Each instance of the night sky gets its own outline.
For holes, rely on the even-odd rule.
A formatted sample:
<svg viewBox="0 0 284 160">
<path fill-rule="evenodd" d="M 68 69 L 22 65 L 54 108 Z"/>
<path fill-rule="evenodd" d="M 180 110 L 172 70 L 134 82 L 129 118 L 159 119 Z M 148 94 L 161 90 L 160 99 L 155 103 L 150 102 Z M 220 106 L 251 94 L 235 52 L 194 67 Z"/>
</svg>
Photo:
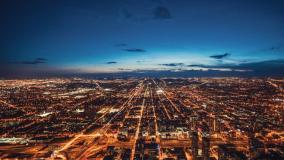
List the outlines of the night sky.
<svg viewBox="0 0 284 160">
<path fill-rule="evenodd" d="M 18 75 L 57 74 L 109 73 L 126 72 L 157 72 L 161 71 L 180 72 L 201 71 L 205 73 L 213 70 L 226 74 L 230 72 L 239 73 L 264 73 L 268 75 L 275 73 L 284 75 L 284 35 L 284 0 L 278 0 L 139 0 L 92 0 L 88 1 L 58 0 L 1 0 L 0 5 L 0 77 Z"/>
</svg>

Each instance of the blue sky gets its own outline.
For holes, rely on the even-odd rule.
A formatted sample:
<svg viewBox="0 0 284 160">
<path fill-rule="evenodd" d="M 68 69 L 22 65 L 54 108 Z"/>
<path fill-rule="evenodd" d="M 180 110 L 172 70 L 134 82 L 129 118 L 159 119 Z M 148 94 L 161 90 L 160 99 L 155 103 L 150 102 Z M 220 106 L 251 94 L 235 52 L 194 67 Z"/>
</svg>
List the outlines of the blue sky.
<svg viewBox="0 0 284 160">
<path fill-rule="evenodd" d="M 1 24 L 0 50 L 1 66 L 0 74 L 4 76 L 7 73 L 11 74 L 41 72 L 48 72 L 52 73 L 61 72 L 86 73 L 107 72 L 115 72 L 139 70 L 183 70 L 217 68 L 235 68 L 247 70 L 253 70 L 247 67 L 243 68 L 240 66 L 265 62 L 266 66 L 277 60 L 279 70 L 283 66 L 284 52 L 284 2 L 280 0 L 181 0 L 115 0 L 69 1 L 59 0 L 42 1 L 30 0 L 25 1 L 5 0 L 0 2 Z"/>
</svg>

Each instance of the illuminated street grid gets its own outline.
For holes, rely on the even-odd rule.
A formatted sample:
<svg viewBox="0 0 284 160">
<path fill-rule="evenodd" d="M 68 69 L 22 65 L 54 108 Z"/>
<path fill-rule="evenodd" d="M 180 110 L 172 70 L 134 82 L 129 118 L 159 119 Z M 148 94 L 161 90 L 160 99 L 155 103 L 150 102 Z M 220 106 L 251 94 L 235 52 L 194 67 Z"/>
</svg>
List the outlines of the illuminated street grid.
<svg viewBox="0 0 284 160">
<path fill-rule="evenodd" d="M 75 78 L 68 79 L 0 80 L 0 159 L 24 158 L 29 159 L 119 159 L 127 160 L 131 159 L 174 160 L 191 159 L 196 160 L 201 159 L 205 160 L 214 159 L 224 160 L 229 159 L 284 159 L 284 79 L 232 78 L 168 78 L 154 79 L 148 78 L 144 79 L 111 79 L 95 80 Z"/>
</svg>

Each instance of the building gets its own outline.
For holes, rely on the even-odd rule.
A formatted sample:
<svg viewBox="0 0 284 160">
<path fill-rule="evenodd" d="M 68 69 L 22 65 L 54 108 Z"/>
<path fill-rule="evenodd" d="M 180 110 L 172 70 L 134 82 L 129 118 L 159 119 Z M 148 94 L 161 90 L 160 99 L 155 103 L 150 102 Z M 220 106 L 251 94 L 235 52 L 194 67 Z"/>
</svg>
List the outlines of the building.
<svg viewBox="0 0 284 160">
<path fill-rule="evenodd" d="M 202 149 L 203 159 L 205 160 L 209 160 L 210 158 L 210 140 L 209 135 L 205 134 L 203 134 L 202 139 Z"/>
<path fill-rule="evenodd" d="M 241 152 L 236 150 L 235 145 L 231 144 L 221 144 L 219 145 L 218 146 L 218 159 L 221 160 L 246 160 L 247 158 L 245 154 Z"/>
<path fill-rule="evenodd" d="M 198 154 L 198 132 L 194 131 L 193 130 L 191 138 L 192 142 L 192 148 L 191 146 L 192 152 L 193 160 L 197 160 Z"/>
</svg>

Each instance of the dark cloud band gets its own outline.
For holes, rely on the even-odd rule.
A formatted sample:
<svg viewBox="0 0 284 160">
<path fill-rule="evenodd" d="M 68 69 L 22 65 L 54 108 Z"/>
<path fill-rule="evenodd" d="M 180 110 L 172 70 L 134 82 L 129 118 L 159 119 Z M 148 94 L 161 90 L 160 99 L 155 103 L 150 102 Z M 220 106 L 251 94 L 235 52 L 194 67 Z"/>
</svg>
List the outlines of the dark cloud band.
<svg viewBox="0 0 284 160">
<path fill-rule="evenodd" d="M 218 59 L 222 59 L 227 57 L 231 55 L 232 54 L 226 53 L 225 54 L 215 55 L 210 56 L 210 58 Z"/>
<path fill-rule="evenodd" d="M 108 61 L 110 62 L 106 62 L 106 64 L 117 64 L 119 62 L 113 61 Z"/>
<path fill-rule="evenodd" d="M 124 51 L 131 52 L 146 52 L 146 50 L 138 48 L 132 48 L 130 49 L 123 49 Z"/>
</svg>

